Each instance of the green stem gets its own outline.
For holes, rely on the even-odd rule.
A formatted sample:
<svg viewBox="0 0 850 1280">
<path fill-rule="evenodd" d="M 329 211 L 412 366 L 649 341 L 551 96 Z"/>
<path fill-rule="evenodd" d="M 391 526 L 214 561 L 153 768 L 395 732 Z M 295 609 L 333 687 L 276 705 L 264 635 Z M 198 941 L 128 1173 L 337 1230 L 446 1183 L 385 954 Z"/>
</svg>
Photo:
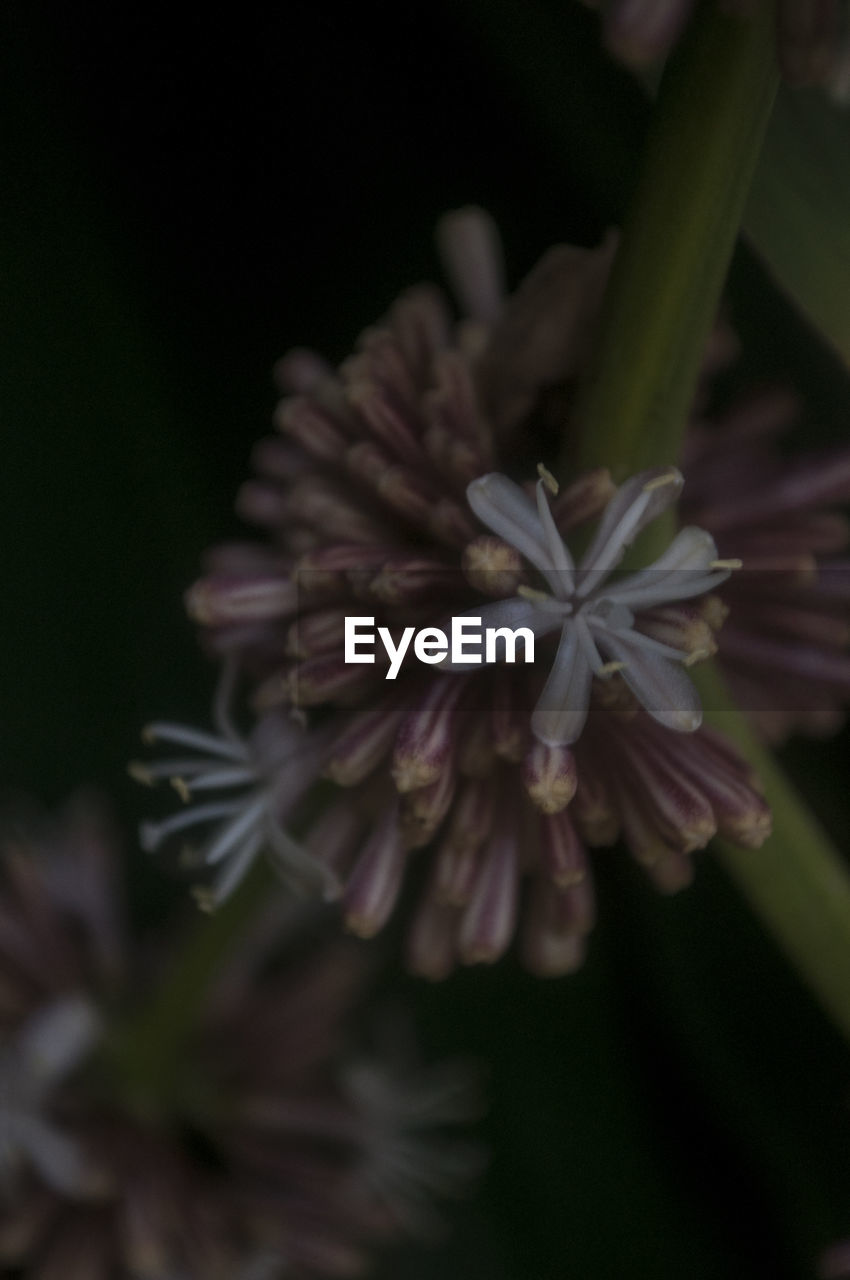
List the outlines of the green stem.
<svg viewBox="0 0 850 1280">
<path fill-rule="evenodd" d="M 188 938 L 148 1003 L 121 1028 L 110 1046 L 124 1086 L 141 1101 L 153 1098 L 160 1102 L 169 1097 L 176 1083 L 185 1044 L 196 1029 L 198 1016 L 211 985 L 226 963 L 233 944 L 244 935 L 262 903 L 274 889 L 276 882 L 265 860 L 260 859 L 237 891 L 212 914 L 199 916 Z"/>
<path fill-rule="evenodd" d="M 770 5 L 760 5 L 751 20 L 723 14 L 714 4 L 704 5 L 664 75 L 654 112 L 639 181 L 628 213 L 603 314 L 597 359 L 577 412 L 581 466 L 611 465 L 621 474 L 677 460 L 705 344 L 713 324 L 777 86 Z"/>
<path fill-rule="evenodd" d="M 770 752 L 757 741 L 742 713 L 728 709 L 733 704 L 715 667 L 709 664 L 693 672 L 704 702 L 706 719 L 733 740 L 757 773 L 773 812 L 774 833 L 758 851 L 740 849 L 721 840 L 714 844 L 716 854 L 753 909 L 839 1029 L 850 1041 L 850 874 L 845 863 L 813 815 L 799 797 Z"/>
<path fill-rule="evenodd" d="M 585 466 L 608 465 L 623 473 L 677 460 L 706 340 L 713 323 L 776 88 L 770 6 L 761 6 L 752 22 L 725 15 L 706 4 L 664 78 L 653 117 L 644 163 L 606 299 L 598 359 L 578 409 L 580 462 Z M 735 711 L 715 668 L 696 671 L 709 720 L 733 739 L 759 776 L 774 814 L 774 833 L 760 851 L 744 851 L 718 841 L 718 857 L 760 919 L 842 1032 L 850 1039 L 850 874 L 818 823 L 796 795 L 769 752 L 757 742 L 742 714 Z"/>
</svg>

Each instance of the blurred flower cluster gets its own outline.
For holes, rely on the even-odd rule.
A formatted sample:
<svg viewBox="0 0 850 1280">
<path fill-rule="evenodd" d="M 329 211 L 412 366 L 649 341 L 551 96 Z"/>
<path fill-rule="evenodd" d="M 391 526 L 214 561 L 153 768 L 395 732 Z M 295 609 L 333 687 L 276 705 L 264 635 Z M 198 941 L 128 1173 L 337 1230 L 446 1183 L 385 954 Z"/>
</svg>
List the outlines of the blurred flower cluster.
<svg viewBox="0 0 850 1280">
<path fill-rule="evenodd" d="M 410 1055 L 405 1028 L 388 1029 L 396 1060 L 355 1047 L 347 1026 L 368 979 L 363 955 L 349 943 L 323 937 L 313 914 L 276 913 L 275 948 L 260 918 L 246 943 L 232 952 L 197 1010 L 181 1009 L 186 1024 L 176 1071 L 165 1073 L 146 1057 L 153 1045 L 127 1036 L 128 1020 L 149 991 L 166 986 L 173 977 L 171 948 L 133 945 L 117 898 L 117 844 L 99 802 L 80 796 L 56 822 L 32 815 L 7 819 L 3 827 L 0 905 L 0 984 L 2 991 L 0 1066 L 0 1263 L 42 1277 L 228 1278 L 339 1277 L 361 1274 L 375 1248 L 405 1233 L 430 1234 L 439 1223 L 431 1197 L 458 1194 L 481 1165 L 479 1150 L 449 1131 L 475 1114 L 475 1090 L 468 1069 L 421 1066 Z"/>
</svg>

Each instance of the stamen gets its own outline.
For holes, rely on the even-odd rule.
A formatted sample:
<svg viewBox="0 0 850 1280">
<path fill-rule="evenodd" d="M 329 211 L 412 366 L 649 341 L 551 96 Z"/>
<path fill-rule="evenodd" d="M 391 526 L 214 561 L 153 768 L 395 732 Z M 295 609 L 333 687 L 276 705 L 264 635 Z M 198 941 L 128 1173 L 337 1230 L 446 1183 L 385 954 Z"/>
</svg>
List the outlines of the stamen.
<svg viewBox="0 0 850 1280">
<path fill-rule="evenodd" d="M 679 480 L 679 473 L 675 468 L 644 483 L 643 488 L 643 492 L 651 492 L 671 484 L 678 484 Z"/>
<path fill-rule="evenodd" d="M 236 855 L 225 863 L 212 885 L 206 887 L 207 893 L 199 898 L 196 892 L 196 900 L 201 910 L 210 912 L 218 906 L 235 890 L 245 877 L 256 858 L 262 845 L 264 836 L 262 830 L 258 830 L 248 837 Z"/>
<path fill-rule="evenodd" d="M 185 779 L 195 778 L 209 773 L 213 764 L 219 774 L 232 773 L 243 769 L 242 765 L 235 765 L 231 768 L 221 768 L 217 759 L 211 762 L 207 759 L 197 758 L 173 758 L 149 763 L 133 761 L 127 765 L 129 775 L 144 785 L 153 786 L 164 780 L 170 783 L 175 776 Z"/>
<path fill-rule="evenodd" d="M 159 823 L 149 822 L 143 823 L 140 829 L 140 841 L 143 849 L 147 852 L 154 852 L 170 836 L 176 832 L 201 823 L 231 816 L 243 807 L 244 802 L 239 800 L 210 803 L 206 805 L 195 806 L 187 810 L 182 811 Z"/>
<path fill-rule="evenodd" d="M 223 859 L 243 837 L 253 839 L 249 834 L 252 827 L 261 820 L 266 804 L 265 795 L 260 795 L 236 814 L 231 822 L 225 825 L 206 850 L 205 859 L 208 865 L 213 865 Z"/>
<path fill-rule="evenodd" d="M 255 769 L 246 765 L 222 769 L 196 770 L 193 778 L 190 772 L 188 779 L 182 771 L 169 777 L 169 782 L 183 799 L 201 791 L 219 789 L 248 785 L 256 782 L 257 776 Z"/>
<path fill-rule="evenodd" d="M 709 567 L 713 570 L 728 570 L 732 571 L 741 569 L 743 566 L 743 561 L 739 558 L 731 558 L 729 559 L 719 559 L 712 561 Z"/>
<path fill-rule="evenodd" d="M 574 621 L 580 647 L 594 675 L 601 675 L 604 664 L 591 635 L 586 619 L 580 615 Z"/>
<path fill-rule="evenodd" d="M 552 496 L 557 496 L 559 492 L 559 485 L 552 473 L 541 463 L 537 463 L 537 472 L 540 479 L 544 484 Z"/>
<path fill-rule="evenodd" d="M 184 746 L 225 759 L 236 760 L 247 760 L 247 752 L 244 746 L 236 741 L 232 742 L 208 733 L 178 724 L 163 722 L 153 722 L 144 728 L 141 735 L 146 745 L 155 745 L 160 742 Z"/>
<path fill-rule="evenodd" d="M 127 771 L 130 777 L 135 781 L 140 784 L 151 788 L 155 786 L 157 780 L 150 768 L 141 762 L 137 761 L 131 761 L 127 766 Z"/>
<path fill-rule="evenodd" d="M 682 659 L 684 667 L 691 667 L 713 656 L 713 650 L 706 648 L 699 648 L 690 653 Z"/>
<path fill-rule="evenodd" d="M 603 664 L 596 673 L 599 677 L 606 678 L 627 669 L 628 663 L 621 661 L 610 661 Z"/>
<path fill-rule="evenodd" d="M 177 793 L 179 797 L 184 804 L 188 804 L 191 798 L 188 786 L 184 780 L 179 776 L 175 776 L 169 779 L 170 784 Z"/>
<path fill-rule="evenodd" d="M 230 709 L 235 689 L 238 672 L 236 657 L 228 656 L 225 660 L 215 693 L 212 710 L 213 722 L 220 732 L 223 738 L 231 743 L 237 748 L 241 748 L 242 740 L 233 723 L 230 713 Z"/>
</svg>

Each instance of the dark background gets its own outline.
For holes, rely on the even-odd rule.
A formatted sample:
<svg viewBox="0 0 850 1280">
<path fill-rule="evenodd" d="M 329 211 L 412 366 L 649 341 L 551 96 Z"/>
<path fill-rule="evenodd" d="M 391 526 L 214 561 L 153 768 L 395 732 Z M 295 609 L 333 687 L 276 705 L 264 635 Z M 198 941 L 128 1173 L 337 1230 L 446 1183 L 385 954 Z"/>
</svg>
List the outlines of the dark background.
<svg viewBox="0 0 850 1280">
<path fill-rule="evenodd" d="M 274 358 L 295 343 L 315 346 L 337 360 L 402 287 L 436 270 L 430 235 L 443 209 L 474 200 L 498 216 L 515 280 L 557 238 L 592 244 L 624 208 L 648 111 L 640 91 L 599 53 L 595 16 L 565 0 L 542 3 L 302 3 L 169 13 L 102 3 L 31 5 L 15 0 L 0 15 L 3 152 L 0 179 L 0 564 L 0 783 L 54 803 L 84 781 L 104 787 L 126 822 L 134 908 L 146 922 L 165 912 L 176 895 L 136 851 L 131 833 L 146 804 L 124 777 L 141 723 L 155 715 L 202 721 L 213 675 L 199 656 L 179 600 L 205 545 L 238 530 L 230 506 L 252 442 L 266 430 L 274 398 L 269 374 Z M 629 1276 L 661 1280 L 807 1277 L 820 1247 L 850 1230 L 850 1075 L 842 1046 L 707 854 L 693 889 L 674 901 L 659 900 L 617 853 L 598 859 L 602 918 L 585 972 L 567 981 L 536 983 L 509 964 L 463 973 L 440 987 L 397 983 L 416 1007 L 427 1052 L 471 1054 L 489 1063 L 491 1170 L 479 1198 L 458 1210 L 454 1238 L 434 1250 L 391 1259 L 386 1275 L 542 1279 Z M 807 398 L 806 432 L 838 437 L 850 406 L 845 380 L 743 250 L 732 274 L 733 311 L 745 339 L 745 377 L 762 380 L 780 372 Z M 836 837 L 844 837 L 839 745 L 792 747 L 786 758 Z"/>
</svg>

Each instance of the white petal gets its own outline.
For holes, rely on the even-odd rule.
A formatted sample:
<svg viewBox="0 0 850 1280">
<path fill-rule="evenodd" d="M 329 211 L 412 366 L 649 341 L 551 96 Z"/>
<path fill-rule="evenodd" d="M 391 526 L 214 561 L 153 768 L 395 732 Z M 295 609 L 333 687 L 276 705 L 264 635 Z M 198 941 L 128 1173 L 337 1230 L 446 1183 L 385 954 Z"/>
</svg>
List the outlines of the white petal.
<svg viewBox="0 0 850 1280">
<path fill-rule="evenodd" d="M 729 570 L 711 570 L 711 566 L 717 559 L 717 549 L 710 534 L 700 528 L 688 527 L 680 531 L 663 554 L 652 565 L 611 585 L 606 591 L 610 598 L 638 609 L 643 609 L 700 595 L 722 584 L 729 576 Z"/>
<path fill-rule="evenodd" d="M 563 586 L 560 573 L 553 571 L 551 554 L 539 514 L 534 504 L 520 486 L 499 473 L 490 473 L 471 482 L 467 488 L 467 499 L 475 515 L 494 533 L 512 546 L 545 575 L 552 589 L 560 598 Z"/>
<path fill-rule="evenodd" d="M 591 669 L 580 647 L 576 629 L 571 620 L 564 624 L 557 654 L 545 686 L 532 715 L 532 731 L 538 740 L 548 745 L 570 745 L 579 738 L 588 715 L 592 677 Z"/>
<path fill-rule="evenodd" d="M 631 643 L 632 637 L 616 636 L 609 632 L 601 632 L 598 638 L 599 645 L 616 660 L 624 662 L 625 666 L 620 675 L 645 709 L 656 721 L 677 732 L 694 732 L 702 723 L 702 711 L 697 691 L 681 664 Z"/>
<path fill-rule="evenodd" d="M 680 650 L 632 629 L 605 626 L 593 628 L 600 648 L 606 650 L 606 637 L 612 635 L 628 645 L 670 660 L 682 662 L 690 656 L 688 652 Z M 593 617 L 589 619 L 592 626 Z"/>
<path fill-rule="evenodd" d="M 83 1059 L 97 1040 L 101 1029 L 100 1020 L 92 1004 L 85 998 L 76 996 L 58 1000 L 37 1012 L 25 1025 L 20 1036 L 19 1047 L 28 1071 L 45 1084 L 61 1079 Z"/>
<path fill-rule="evenodd" d="M 601 675 L 604 664 L 597 649 L 587 621 L 584 617 L 578 616 L 575 620 L 575 626 L 580 648 L 594 675 Z"/>
<path fill-rule="evenodd" d="M 620 561 L 626 549 L 634 540 L 638 533 L 675 501 L 681 491 L 684 479 L 675 468 L 662 468 L 640 473 L 622 484 L 607 506 L 590 546 L 580 562 L 578 594 L 583 596 L 599 586 Z"/>
<path fill-rule="evenodd" d="M 92 1169 L 77 1143 L 54 1128 L 37 1116 L 19 1116 L 19 1141 L 29 1160 L 49 1186 L 60 1193 L 78 1195 L 90 1184 Z"/>
<path fill-rule="evenodd" d="M 574 590 L 574 562 L 555 524 L 544 483 L 542 479 L 537 484 L 536 489 L 538 513 L 550 553 L 552 566 L 559 576 L 560 589 L 556 594 L 563 600 L 568 600 Z"/>
</svg>

